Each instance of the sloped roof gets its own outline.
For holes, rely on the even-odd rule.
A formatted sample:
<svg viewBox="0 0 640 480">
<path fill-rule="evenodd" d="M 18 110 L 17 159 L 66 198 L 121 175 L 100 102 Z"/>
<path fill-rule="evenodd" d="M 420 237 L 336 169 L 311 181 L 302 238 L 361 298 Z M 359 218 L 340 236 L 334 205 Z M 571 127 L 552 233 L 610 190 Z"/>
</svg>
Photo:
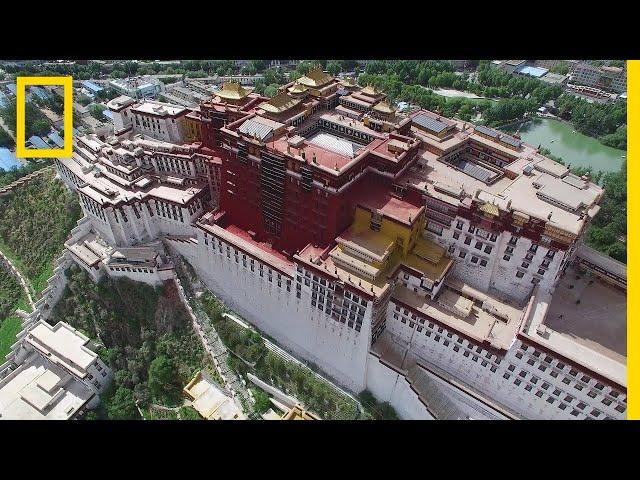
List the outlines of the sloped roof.
<svg viewBox="0 0 640 480">
<path fill-rule="evenodd" d="M 382 113 L 387 114 L 391 114 L 395 113 L 396 109 L 387 102 L 386 101 L 382 101 L 377 104 L 373 107 L 373 110 Z"/>
<path fill-rule="evenodd" d="M 260 122 L 254 118 L 246 120 L 238 129 L 238 133 L 239 132 L 248 136 L 259 139 L 260 141 L 264 141 L 265 139 L 270 138 L 274 131 L 273 127 L 269 126 L 264 123 Z"/>
<path fill-rule="evenodd" d="M 281 113 L 286 111 L 294 107 L 300 103 L 300 100 L 294 98 L 290 96 L 285 92 L 280 92 L 272 98 L 269 102 L 264 103 L 259 107 L 264 110 L 271 113 Z"/>
<path fill-rule="evenodd" d="M 308 87 L 320 87 L 332 81 L 333 77 L 323 72 L 321 68 L 319 66 L 313 70 L 309 71 L 306 75 L 298 79 L 298 83 L 302 84 Z"/>
<path fill-rule="evenodd" d="M 495 216 L 499 216 L 499 208 L 495 205 L 491 203 L 484 203 L 480 208 L 480 210 L 491 215 Z"/>
<path fill-rule="evenodd" d="M 361 93 L 368 96 L 377 96 L 381 94 L 382 92 L 380 91 L 374 86 L 370 84 L 363 88 L 360 92 Z"/>
<path fill-rule="evenodd" d="M 293 86 L 288 89 L 289 92 L 294 93 L 302 93 L 308 90 L 308 88 L 301 84 L 297 82 L 293 85 Z"/>
<path fill-rule="evenodd" d="M 248 95 L 248 91 L 242 87 L 239 83 L 225 82 L 222 88 L 216 91 L 216 95 L 220 96 L 222 98 L 228 99 L 239 100 L 244 98 Z"/>
</svg>

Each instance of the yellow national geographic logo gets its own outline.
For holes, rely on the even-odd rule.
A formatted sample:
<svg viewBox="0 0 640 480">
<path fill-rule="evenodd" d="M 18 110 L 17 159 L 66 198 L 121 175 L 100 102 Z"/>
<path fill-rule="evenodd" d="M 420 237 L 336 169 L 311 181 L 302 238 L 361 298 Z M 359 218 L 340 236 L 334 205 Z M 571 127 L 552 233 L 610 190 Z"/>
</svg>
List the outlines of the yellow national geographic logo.
<svg viewBox="0 0 640 480">
<path fill-rule="evenodd" d="M 67 76 L 63 77 L 16 77 L 16 103 L 17 107 L 16 116 L 16 157 L 21 158 L 64 158 L 72 156 L 73 135 L 73 116 L 72 107 L 73 103 L 72 96 L 72 77 Z M 26 96 L 25 92 L 27 86 L 57 86 L 62 86 L 64 91 L 63 114 L 63 119 L 64 127 L 63 131 L 64 139 L 64 147 L 60 149 L 27 149 L 25 145 L 25 106 Z"/>
</svg>

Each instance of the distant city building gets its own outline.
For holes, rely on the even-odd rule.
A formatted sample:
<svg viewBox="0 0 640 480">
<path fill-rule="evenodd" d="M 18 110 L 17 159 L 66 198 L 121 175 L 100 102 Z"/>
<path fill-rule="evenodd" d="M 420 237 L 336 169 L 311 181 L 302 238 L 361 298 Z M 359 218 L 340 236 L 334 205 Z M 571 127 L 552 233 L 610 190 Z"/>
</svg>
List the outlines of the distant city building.
<svg viewBox="0 0 640 480">
<path fill-rule="evenodd" d="M 122 94 L 136 99 L 149 98 L 155 98 L 161 91 L 161 83 L 157 80 L 151 77 L 146 77 L 134 77 L 123 79 L 115 79 L 110 81 L 109 85 L 118 92 Z"/>
<path fill-rule="evenodd" d="M 619 93 L 627 92 L 627 77 L 625 68 L 606 66 L 602 66 L 598 67 L 585 62 L 581 62 L 574 65 L 571 71 L 571 82 L 587 86 L 614 92 Z"/>
<path fill-rule="evenodd" d="M 568 75 L 564 75 L 558 74 L 551 72 L 547 72 L 546 74 L 539 78 L 542 82 L 548 83 L 552 85 L 566 85 L 569 77 Z"/>
<path fill-rule="evenodd" d="M 517 69 L 521 68 L 527 65 L 527 60 L 505 60 L 507 61 L 502 61 L 499 65 L 506 73 L 511 74 Z"/>
<path fill-rule="evenodd" d="M 543 68 L 526 65 L 522 65 L 514 69 L 512 73 L 518 75 L 527 76 L 539 79 L 547 74 L 548 70 Z"/>
<path fill-rule="evenodd" d="M 253 75 L 240 75 L 218 76 L 215 77 L 215 81 L 217 84 L 230 83 L 238 83 L 244 86 L 253 86 L 258 81 L 264 79 L 264 76 L 261 74 L 257 74 Z"/>
<path fill-rule="evenodd" d="M 172 143 L 183 143 L 185 134 L 184 118 L 190 111 L 182 106 L 150 100 L 136 101 L 132 98 L 127 96 L 120 96 L 108 102 L 107 107 L 112 112 L 114 131 L 118 137 L 129 132 L 140 133 L 156 139 Z"/>
</svg>

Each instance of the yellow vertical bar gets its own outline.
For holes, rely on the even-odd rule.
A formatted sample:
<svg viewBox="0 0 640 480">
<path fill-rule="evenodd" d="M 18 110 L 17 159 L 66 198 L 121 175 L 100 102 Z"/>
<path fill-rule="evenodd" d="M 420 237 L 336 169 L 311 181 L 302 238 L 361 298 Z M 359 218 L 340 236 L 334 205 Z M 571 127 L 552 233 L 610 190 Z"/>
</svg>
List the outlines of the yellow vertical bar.
<svg viewBox="0 0 640 480">
<path fill-rule="evenodd" d="M 64 83 L 63 87 L 64 95 L 63 107 L 64 141 L 64 145 L 62 157 L 65 158 L 70 158 L 72 155 L 73 143 L 73 94 L 72 77 L 68 77 Z"/>
<path fill-rule="evenodd" d="M 640 314 L 640 282 L 635 282 L 635 277 L 640 275 L 638 266 L 640 250 L 635 228 L 640 222 L 640 167 L 638 163 L 640 155 L 640 144 L 638 136 L 640 135 L 640 60 L 628 60 L 627 65 L 627 91 L 628 95 L 627 124 L 627 146 L 628 150 L 627 159 L 628 178 L 627 185 L 633 187 L 627 189 L 627 223 L 628 227 L 627 244 L 628 277 L 627 324 L 627 390 L 628 395 L 627 406 L 627 418 L 636 420 L 640 419 L 640 367 L 639 363 L 640 351 L 640 322 L 638 318 Z"/>
<path fill-rule="evenodd" d="M 16 125 L 15 129 L 16 135 L 16 157 L 21 158 L 26 157 L 25 136 L 25 131 L 26 127 L 25 122 L 25 97 L 26 83 L 24 77 L 17 77 L 16 82 Z"/>
</svg>

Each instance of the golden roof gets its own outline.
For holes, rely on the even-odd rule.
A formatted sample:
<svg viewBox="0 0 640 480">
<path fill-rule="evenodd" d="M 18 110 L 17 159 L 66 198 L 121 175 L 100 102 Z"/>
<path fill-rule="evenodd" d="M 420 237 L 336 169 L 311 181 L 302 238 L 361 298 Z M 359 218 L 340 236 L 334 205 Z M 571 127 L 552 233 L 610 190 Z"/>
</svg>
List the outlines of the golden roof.
<svg viewBox="0 0 640 480">
<path fill-rule="evenodd" d="M 495 216 L 499 216 L 499 210 L 497 206 L 491 203 L 484 203 L 480 208 L 480 210 L 488 214 Z"/>
<path fill-rule="evenodd" d="M 308 88 L 301 84 L 297 82 L 293 85 L 293 86 L 288 89 L 289 92 L 294 93 L 303 93 L 308 90 Z"/>
<path fill-rule="evenodd" d="M 290 96 L 285 92 L 280 92 L 272 98 L 269 102 L 264 103 L 259 107 L 267 112 L 274 113 L 281 113 L 286 111 L 294 107 L 300 103 L 301 99 L 296 99 Z"/>
<path fill-rule="evenodd" d="M 347 77 L 347 78 L 341 80 L 341 83 L 346 87 L 352 87 L 356 86 L 355 80 L 351 77 Z"/>
<path fill-rule="evenodd" d="M 368 96 L 378 96 L 381 92 L 374 86 L 370 84 L 369 84 L 361 90 L 360 94 L 361 93 Z"/>
<path fill-rule="evenodd" d="M 386 114 L 391 114 L 395 113 L 396 109 L 387 102 L 386 101 L 382 101 L 375 105 L 373 108 L 375 111 Z"/>
<path fill-rule="evenodd" d="M 223 85 L 222 89 L 219 89 L 216 93 L 216 95 L 222 98 L 227 99 L 239 100 L 244 98 L 250 93 L 238 83 L 226 82 Z"/>
<path fill-rule="evenodd" d="M 308 87 L 314 87 L 316 88 L 325 85 L 333 80 L 333 77 L 329 75 L 322 71 L 321 67 L 317 67 L 310 71 L 304 76 L 299 78 L 297 82 L 302 84 Z"/>
</svg>

